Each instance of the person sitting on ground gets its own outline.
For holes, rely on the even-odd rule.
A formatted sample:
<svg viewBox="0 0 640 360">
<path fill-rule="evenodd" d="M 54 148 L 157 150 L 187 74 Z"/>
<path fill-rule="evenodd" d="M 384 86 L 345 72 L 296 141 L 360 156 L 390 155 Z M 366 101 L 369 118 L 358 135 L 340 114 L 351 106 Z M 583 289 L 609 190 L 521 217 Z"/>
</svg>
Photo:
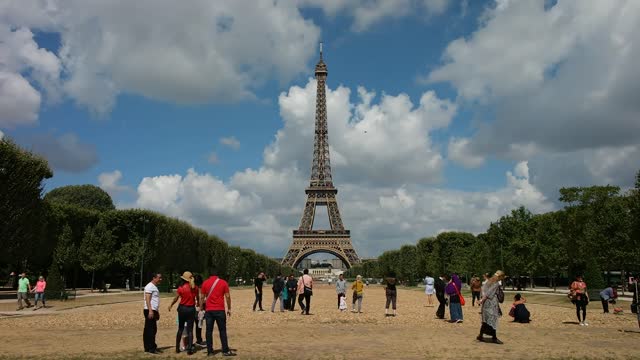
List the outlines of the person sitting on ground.
<svg viewBox="0 0 640 360">
<path fill-rule="evenodd" d="M 600 297 L 603 309 L 603 313 L 609 313 L 609 303 L 614 304 L 616 303 L 617 294 L 610 284 L 608 284 L 606 288 L 600 292 Z"/>
<path fill-rule="evenodd" d="M 530 323 L 530 313 L 525 305 L 526 301 L 525 297 L 518 293 L 514 297 L 514 301 L 511 308 L 509 315 L 515 318 L 514 319 L 513 322 L 524 323 Z"/>
</svg>

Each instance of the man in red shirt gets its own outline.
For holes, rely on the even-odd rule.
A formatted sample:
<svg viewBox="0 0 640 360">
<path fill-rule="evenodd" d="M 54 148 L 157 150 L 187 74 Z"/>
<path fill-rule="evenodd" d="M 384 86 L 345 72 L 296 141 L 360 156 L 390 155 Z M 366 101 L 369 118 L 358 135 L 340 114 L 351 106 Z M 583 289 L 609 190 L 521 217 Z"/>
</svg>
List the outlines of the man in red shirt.
<svg viewBox="0 0 640 360">
<path fill-rule="evenodd" d="M 213 356 L 213 332 L 214 322 L 217 323 L 219 331 L 223 356 L 235 356 L 236 354 L 231 351 L 228 345 L 226 326 L 226 317 L 231 315 L 231 300 L 228 283 L 224 280 L 215 275 L 215 270 L 212 270 L 209 278 L 203 282 L 200 295 L 201 299 L 200 304 L 205 311 L 206 327 L 207 356 Z M 227 306 L 225 315 L 225 299 Z"/>
</svg>

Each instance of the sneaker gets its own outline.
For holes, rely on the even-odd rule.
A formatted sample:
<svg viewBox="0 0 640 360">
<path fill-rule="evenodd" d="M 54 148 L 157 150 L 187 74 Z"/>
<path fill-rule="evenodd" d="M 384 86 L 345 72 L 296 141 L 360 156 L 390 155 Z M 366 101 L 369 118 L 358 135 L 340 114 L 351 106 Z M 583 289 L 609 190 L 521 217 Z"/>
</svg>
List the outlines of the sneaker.
<svg viewBox="0 0 640 360">
<path fill-rule="evenodd" d="M 227 351 L 229 352 L 224 352 L 223 351 L 222 356 L 224 356 L 228 357 L 235 356 L 237 355 L 231 351 Z"/>
<path fill-rule="evenodd" d="M 581 326 L 585 326 L 584 322 L 580 322 L 579 325 Z"/>
<path fill-rule="evenodd" d="M 585 320 L 583 323 L 584 326 L 589 326 L 589 325 Z"/>
<path fill-rule="evenodd" d="M 462 319 L 458 319 L 457 321 L 456 319 L 456 323 L 461 323 L 464 321 Z"/>
<path fill-rule="evenodd" d="M 500 340 L 496 338 L 495 338 L 491 340 L 493 341 L 492 342 L 496 344 L 502 344 L 504 343 Z"/>
<path fill-rule="evenodd" d="M 197 345 L 201 347 L 202 347 L 206 346 L 206 342 L 202 341 L 197 341 L 196 344 Z"/>
</svg>

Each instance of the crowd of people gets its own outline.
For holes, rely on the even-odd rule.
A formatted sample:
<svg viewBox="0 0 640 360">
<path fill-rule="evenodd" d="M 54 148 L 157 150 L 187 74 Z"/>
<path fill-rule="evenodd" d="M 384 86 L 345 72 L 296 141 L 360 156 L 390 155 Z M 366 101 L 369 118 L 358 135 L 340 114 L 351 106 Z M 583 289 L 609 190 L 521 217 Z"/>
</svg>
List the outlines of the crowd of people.
<svg viewBox="0 0 640 360">
<path fill-rule="evenodd" d="M 177 327 L 175 349 L 176 353 L 185 351 L 190 355 L 195 353 L 196 345 L 207 348 L 207 355 L 213 355 L 213 328 L 217 325 L 223 356 L 236 356 L 229 348 L 225 321 L 231 316 L 231 299 L 228 283 L 216 275 L 214 270 L 207 280 L 186 270 L 182 275 L 175 296 L 169 306 L 169 312 L 177 302 Z M 476 275 L 469 280 L 473 308 L 479 305 L 482 322 L 477 341 L 504 344 L 497 336 L 498 324 L 502 314 L 500 304 L 504 302 L 503 282 L 506 274 L 499 269 L 491 276 L 484 274 L 482 282 Z M 449 308 L 449 323 L 460 323 L 464 322 L 463 307 L 466 302 L 462 294 L 462 282 L 458 274 L 443 274 L 436 278 L 427 275 L 424 280 L 427 306 L 434 306 L 433 294 L 439 304 L 434 317 L 445 320 L 445 308 Z M 278 302 L 280 312 L 295 311 L 296 299 L 302 315 L 310 315 L 314 282 L 307 268 L 297 280 L 293 274 L 286 276 L 278 274 L 273 278 L 272 285 L 273 299 L 270 312 L 275 312 Z M 144 288 L 143 316 L 145 320 L 143 334 L 144 351 L 153 355 L 161 352 L 156 343 L 157 322 L 160 318 L 160 299 L 158 285 L 163 281 L 162 274 L 155 273 L 152 279 Z M 351 313 L 362 313 L 364 295 L 367 284 L 359 274 L 349 287 L 342 273 L 335 284 L 338 311 L 347 311 L 347 293 L 351 289 Z M 46 281 L 42 275 L 33 287 L 23 272 L 18 281 L 18 310 L 33 307 L 29 300 L 29 293 L 35 294 L 35 309 L 46 307 L 45 298 Z M 579 326 L 587 326 L 587 307 L 590 301 L 587 286 L 582 276 L 577 276 L 569 287 L 568 298 L 575 306 Z M 384 278 L 385 302 L 385 316 L 397 317 L 397 278 L 391 273 Z M 532 317 L 526 306 L 527 299 L 518 292 L 514 297 L 508 314 L 516 323 L 529 323 Z M 264 311 L 262 302 L 264 284 L 268 279 L 262 271 L 255 277 L 253 285 L 255 296 L 253 311 Z M 609 314 L 609 305 L 615 304 L 618 296 L 615 287 L 608 285 L 599 293 L 604 314 Z M 205 342 L 201 335 L 205 328 Z M 618 307 L 613 312 L 622 311 Z M 640 314 L 637 321 L 640 327 Z"/>
</svg>

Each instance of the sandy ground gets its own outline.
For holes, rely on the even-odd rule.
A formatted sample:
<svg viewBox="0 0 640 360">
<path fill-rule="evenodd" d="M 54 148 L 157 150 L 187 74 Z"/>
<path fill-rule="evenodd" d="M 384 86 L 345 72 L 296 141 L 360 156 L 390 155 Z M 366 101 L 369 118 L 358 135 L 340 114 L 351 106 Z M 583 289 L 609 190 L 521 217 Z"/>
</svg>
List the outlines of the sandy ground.
<svg viewBox="0 0 640 360">
<path fill-rule="evenodd" d="M 232 289 L 233 314 L 228 323 L 230 347 L 236 350 L 240 359 L 422 359 L 432 358 L 453 359 L 586 359 L 640 359 L 640 332 L 634 315 L 602 315 L 599 302 L 590 303 L 588 317 L 590 327 L 577 326 L 574 309 L 565 303 L 557 305 L 528 304 L 534 320 L 529 324 L 513 324 L 506 315 L 500 323 L 499 336 L 505 344 L 478 343 L 475 339 L 481 322 L 477 307 L 472 309 L 469 302 L 464 308 L 464 323 L 452 324 L 434 318 L 436 307 L 427 307 L 425 296 L 421 291 L 400 289 L 398 297 L 398 317 L 384 317 L 384 290 L 380 287 L 368 287 L 365 292 L 362 314 L 338 312 L 334 289 L 326 285 L 316 288 L 312 301 L 312 316 L 303 316 L 298 312 L 252 312 L 253 294 L 252 289 Z M 116 304 L 84 306 L 78 299 L 77 307 L 53 303 L 53 308 L 34 316 L 0 316 L 0 358 L 115 358 L 130 359 L 155 357 L 142 353 L 142 305 L 136 294 L 126 297 L 108 297 Z M 166 352 L 159 357 L 187 357 L 186 353 L 174 354 L 176 312 L 167 313 L 169 299 L 163 297 L 157 342 Z M 271 290 L 266 288 L 264 309 L 270 309 Z M 200 351 L 191 357 L 203 357 L 207 351 Z M 214 332 L 215 346 L 219 350 L 219 340 Z M 567 302 L 559 297 L 549 303 Z M 510 305 L 505 303 L 502 310 L 506 314 Z M 544 302 L 541 297 L 535 302 Z"/>
</svg>

